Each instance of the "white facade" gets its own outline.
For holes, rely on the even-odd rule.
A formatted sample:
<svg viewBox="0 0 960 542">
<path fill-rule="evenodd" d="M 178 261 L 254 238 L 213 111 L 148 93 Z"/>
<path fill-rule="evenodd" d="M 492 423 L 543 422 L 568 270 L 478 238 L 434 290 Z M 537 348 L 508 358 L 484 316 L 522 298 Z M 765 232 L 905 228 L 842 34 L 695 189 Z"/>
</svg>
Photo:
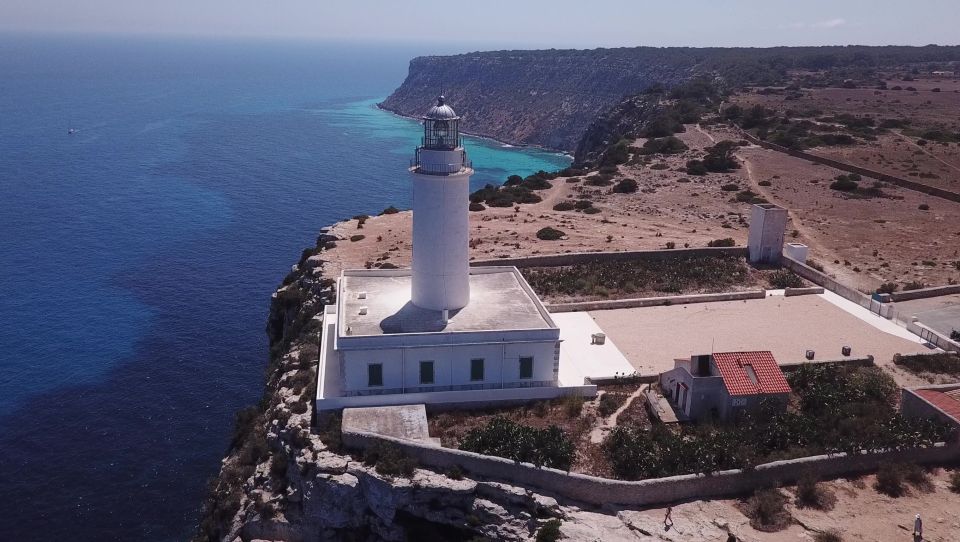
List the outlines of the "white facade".
<svg viewBox="0 0 960 542">
<path fill-rule="evenodd" d="M 554 398 L 565 394 L 596 395 L 596 386 L 584 384 L 584 376 L 567 368 L 567 377 L 561 378 L 561 331 L 515 267 L 484 267 L 470 270 L 476 298 L 444 323 L 433 319 L 437 312 L 411 306 L 406 293 L 413 278 L 410 270 L 346 270 L 338 282 L 338 305 L 326 307 L 323 317 L 316 407 L 322 411 L 347 407 L 413 404 L 472 404 Z M 399 324 L 392 319 L 402 314 Z"/>
<path fill-rule="evenodd" d="M 786 226 L 788 215 L 786 209 L 773 204 L 753 204 L 748 239 L 749 262 L 754 263 L 768 263 L 772 264 L 779 263 L 782 253 Z"/>
</svg>

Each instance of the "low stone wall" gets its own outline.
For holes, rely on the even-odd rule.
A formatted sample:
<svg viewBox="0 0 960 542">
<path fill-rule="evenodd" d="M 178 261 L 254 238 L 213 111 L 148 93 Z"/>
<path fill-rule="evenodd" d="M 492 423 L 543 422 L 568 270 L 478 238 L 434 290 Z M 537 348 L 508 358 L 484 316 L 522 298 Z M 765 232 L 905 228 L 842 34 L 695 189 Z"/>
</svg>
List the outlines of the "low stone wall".
<svg viewBox="0 0 960 542">
<path fill-rule="evenodd" d="M 788 297 L 794 296 L 809 295 L 813 295 L 820 294 L 824 293 L 824 287 L 804 287 L 802 288 L 786 288 L 784 291 L 784 295 Z"/>
<path fill-rule="evenodd" d="M 596 262 L 638 261 L 656 259 L 698 256 L 726 256 L 747 257 L 747 247 L 704 247 L 702 248 L 687 248 L 615 252 L 587 252 L 530 256 L 522 257 L 471 261 L 470 265 L 476 267 L 501 266 L 515 266 L 519 268 L 530 267 L 554 267 Z"/>
<path fill-rule="evenodd" d="M 613 377 L 587 377 L 586 380 L 591 384 L 599 386 L 625 384 L 645 384 L 654 383 L 659 380 L 660 374 L 636 374 L 627 376 Z"/>
<path fill-rule="evenodd" d="M 875 365 L 875 361 L 873 355 L 869 355 L 865 357 L 846 358 L 823 360 L 814 360 L 782 363 L 778 363 L 779 367 L 785 372 L 794 371 L 805 365 L 841 365 L 849 367 L 871 367 Z"/>
<path fill-rule="evenodd" d="M 877 171 L 842 162 L 802 151 L 791 149 L 769 142 L 761 140 L 746 132 L 741 132 L 743 138 L 757 145 L 816 163 L 874 179 L 955 202 L 960 202 L 960 193 L 930 186 Z"/>
<path fill-rule="evenodd" d="M 960 294 L 960 285 L 946 285 L 940 286 L 891 293 L 890 296 L 891 300 L 896 302 L 947 295 L 956 294 Z"/>
<path fill-rule="evenodd" d="M 656 306 L 669 305 L 676 305 L 722 301 L 754 299 L 763 299 L 767 293 L 763 289 L 740 292 L 731 292 L 708 294 L 697 294 L 640 298 L 564 303 L 550 304 L 546 305 L 547 310 L 552 313 L 571 312 Z"/>
<path fill-rule="evenodd" d="M 844 285 L 823 273 L 805 264 L 786 256 L 781 257 L 781 265 L 805 279 L 810 281 L 866 308 L 871 309 L 871 298 L 854 289 Z"/>
<path fill-rule="evenodd" d="M 455 466 L 474 476 L 501 480 L 526 487 L 534 487 L 560 497 L 598 506 L 612 505 L 647 506 L 686 500 L 736 495 L 777 484 L 789 484 L 808 474 L 824 479 L 876 470 L 882 462 L 910 462 L 920 464 L 950 464 L 960 459 L 960 448 L 955 444 L 940 444 L 930 448 L 855 455 L 840 454 L 816 456 L 759 465 L 752 469 L 723 471 L 709 475 L 686 475 L 636 481 L 623 481 L 565 472 L 459 450 L 432 447 L 411 441 L 358 432 L 343 432 L 343 444 L 356 449 L 364 449 L 381 440 L 394 443 L 422 464 L 442 471 Z"/>
</svg>

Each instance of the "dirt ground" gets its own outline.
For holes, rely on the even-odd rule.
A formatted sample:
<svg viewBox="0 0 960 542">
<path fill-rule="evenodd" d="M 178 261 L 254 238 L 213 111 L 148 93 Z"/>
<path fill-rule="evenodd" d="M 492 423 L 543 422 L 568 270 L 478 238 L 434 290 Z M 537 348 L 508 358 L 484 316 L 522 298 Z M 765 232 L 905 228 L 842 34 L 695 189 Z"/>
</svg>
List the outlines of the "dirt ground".
<svg viewBox="0 0 960 542">
<path fill-rule="evenodd" d="M 837 501 L 833 511 L 822 511 L 797 507 L 792 503 L 795 487 L 782 488 L 791 500 L 787 507 L 793 517 L 793 523 L 785 530 L 773 533 L 760 532 L 750 527 L 748 518 L 740 512 L 735 499 L 688 502 L 674 505 L 672 510 L 673 526 L 666 530 L 664 523 L 666 507 L 639 511 L 621 510 L 615 515 L 583 510 L 574 513 L 570 521 L 564 521 L 561 532 L 570 539 L 588 541 L 628 541 L 723 542 L 731 532 L 742 542 L 810 542 L 819 531 L 838 530 L 844 542 L 913 542 L 912 530 L 915 514 L 920 513 L 923 520 L 925 542 L 954 542 L 960 539 L 960 496 L 949 489 L 948 470 L 940 469 L 932 476 L 933 488 L 929 493 L 915 490 L 909 495 L 898 498 L 889 497 L 874 490 L 874 475 L 849 480 L 839 479 L 825 484 L 836 494 Z"/>
<path fill-rule="evenodd" d="M 919 76 L 915 81 L 887 80 L 888 90 L 878 90 L 870 88 L 848 89 L 841 88 L 803 89 L 799 98 L 786 93 L 776 94 L 743 93 L 733 97 L 731 101 L 747 107 L 758 104 L 784 114 L 788 111 L 820 110 L 824 115 L 845 114 L 873 117 L 878 122 L 885 119 L 906 120 L 910 122 L 909 128 L 920 132 L 939 127 L 954 132 L 960 131 L 960 80 Z M 933 186 L 960 191 L 960 144 L 931 142 L 918 146 L 918 135 L 904 135 L 902 129 L 893 129 L 888 134 L 879 136 L 878 140 L 852 146 L 820 147 L 809 152 L 840 160 Z M 912 87 L 917 90 L 892 90 L 893 86 Z M 940 88 L 941 92 L 933 92 L 932 88 Z"/>
<path fill-rule="evenodd" d="M 960 204 L 893 187 L 883 189 L 897 198 L 848 199 L 827 185 L 840 171 L 756 147 L 744 147 L 737 153 L 744 166 L 730 173 L 690 176 L 681 171 L 687 160 L 702 156 L 702 149 L 717 140 L 736 138 L 736 132 L 719 128 L 703 129 L 692 125 L 680 136 L 692 149 L 675 156 L 654 158 L 650 164 L 621 165 L 618 177 L 634 178 L 641 189 L 633 194 L 614 194 L 609 187 L 590 187 L 582 180 L 554 179 L 553 188 L 537 192 L 545 201 L 516 208 L 491 208 L 471 213 L 471 259 L 496 259 L 516 256 L 572 252 L 664 249 L 670 241 L 678 247 L 705 247 L 710 240 L 731 237 L 740 247 L 746 243 L 750 204 L 735 201 L 733 192 L 721 190 L 723 184 L 736 184 L 790 210 L 787 239 L 810 245 L 812 257 L 838 278 L 864 291 L 873 291 L 880 283 L 919 281 L 931 286 L 960 279 L 960 271 L 952 263 L 960 259 Z M 408 267 L 410 261 L 411 215 L 409 211 L 369 218 L 360 230 L 356 219 L 336 224 L 330 232 L 344 239 L 322 257 L 328 261 L 326 272 L 336 274 L 343 268 L 360 268 L 379 262 Z M 602 212 L 590 215 L 575 211 L 553 211 L 555 203 L 582 196 L 589 197 Z M 535 233 L 546 225 L 565 231 L 567 237 L 556 241 L 537 240 Z M 927 212 L 917 209 L 922 202 L 931 206 Z M 362 239 L 352 242 L 349 237 L 363 235 Z M 757 184 L 765 179 L 771 186 Z"/>
</svg>

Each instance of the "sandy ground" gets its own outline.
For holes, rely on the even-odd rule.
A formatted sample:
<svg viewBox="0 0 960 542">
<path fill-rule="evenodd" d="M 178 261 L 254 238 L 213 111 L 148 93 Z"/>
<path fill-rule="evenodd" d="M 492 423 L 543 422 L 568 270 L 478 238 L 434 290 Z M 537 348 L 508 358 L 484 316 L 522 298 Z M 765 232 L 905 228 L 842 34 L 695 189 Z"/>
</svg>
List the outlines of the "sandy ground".
<svg viewBox="0 0 960 542">
<path fill-rule="evenodd" d="M 791 297 L 771 296 L 764 299 L 593 311 L 589 314 L 640 373 L 659 373 L 673 368 L 674 360 L 711 352 L 760 350 L 770 350 L 780 363 L 805 361 L 805 351 L 812 348 L 816 353 L 816 359 L 840 359 L 842 346 L 851 345 L 853 356 L 874 355 L 877 364 L 892 370 L 892 358 L 895 353 L 912 353 L 929 351 L 918 341 L 911 341 L 882 331 L 837 307 L 818 295 Z M 903 371 L 890 371 L 902 384 L 915 385 L 923 383 Z"/>
<path fill-rule="evenodd" d="M 874 476 L 866 476 L 855 481 L 839 480 L 825 483 L 838 496 L 835 508 L 828 512 L 797 508 L 792 504 L 795 487 L 782 488 L 792 502 L 787 505 L 795 521 L 786 530 L 775 533 L 759 532 L 750 527 L 748 519 L 736 508 L 737 500 L 698 501 L 674 505 L 672 512 L 674 526 L 667 531 L 664 527 L 665 508 L 636 511 L 625 510 L 613 515 L 584 511 L 575 512 L 572 521 L 564 522 L 561 531 L 572 540 L 625 541 L 725 542 L 728 532 L 735 534 L 741 542 L 810 542 L 817 532 L 833 529 L 840 530 L 845 542 L 913 542 L 912 529 L 915 514 L 920 513 L 924 521 L 924 540 L 932 542 L 955 542 L 960 539 L 960 496 L 948 490 L 948 471 L 942 469 L 932 477 L 935 489 L 927 494 L 913 489 L 911 495 L 894 499 L 873 490 Z"/>
</svg>

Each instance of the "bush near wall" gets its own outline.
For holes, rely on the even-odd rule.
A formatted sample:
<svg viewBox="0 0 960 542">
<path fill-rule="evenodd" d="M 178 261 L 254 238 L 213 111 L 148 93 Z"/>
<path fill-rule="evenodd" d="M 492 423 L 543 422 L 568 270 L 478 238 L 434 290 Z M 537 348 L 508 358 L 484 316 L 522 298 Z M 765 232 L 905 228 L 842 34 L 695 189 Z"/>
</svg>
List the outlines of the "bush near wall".
<svg viewBox="0 0 960 542">
<path fill-rule="evenodd" d="M 574 458 L 574 445 L 560 427 L 552 425 L 544 429 L 537 429 L 516 423 L 502 416 L 496 416 L 484 427 L 470 431 L 460 445 L 460 449 L 488 455 L 493 455 L 521 462 L 531 463 L 538 467 L 544 466 L 568 471 Z"/>
<path fill-rule="evenodd" d="M 749 467 L 763 462 L 837 452 L 855 453 L 928 447 L 947 439 L 951 428 L 933 420 L 907 420 L 896 410 L 899 388 L 891 377 L 876 367 L 851 368 L 833 365 L 803 365 L 788 375 L 796 407 L 786 410 L 772 402 L 765 402 L 755 414 L 746 416 L 736 425 L 683 426 L 678 432 L 656 427 L 650 432 L 626 427 L 617 427 L 604 442 L 604 449 L 618 478 L 632 480 L 695 473 L 711 473 L 720 470 Z"/>
</svg>

